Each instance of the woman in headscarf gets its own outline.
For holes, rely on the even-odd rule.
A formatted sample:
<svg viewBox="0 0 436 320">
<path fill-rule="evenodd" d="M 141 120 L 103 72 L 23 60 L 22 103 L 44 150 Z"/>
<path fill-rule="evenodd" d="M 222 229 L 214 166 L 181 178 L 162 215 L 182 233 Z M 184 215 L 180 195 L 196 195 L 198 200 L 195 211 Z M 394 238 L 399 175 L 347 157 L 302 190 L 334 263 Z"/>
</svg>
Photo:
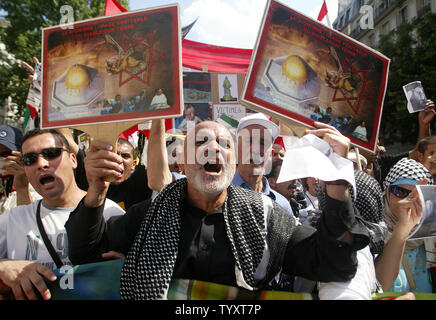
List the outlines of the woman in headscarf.
<svg viewBox="0 0 436 320">
<path fill-rule="evenodd" d="M 431 277 L 426 265 L 426 252 L 423 240 L 406 241 L 408 236 L 416 227 L 422 216 L 422 206 L 416 190 L 416 184 L 433 184 L 433 180 L 429 171 L 421 164 L 409 158 L 403 158 L 390 170 L 384 182 L 384 191 L 383 195 L 384 207 L 384 218 L 389 232 L 383 252 L 375 259 L 376 276 L 384 291 L 395 292 L 414 291 L 432 293 Z"/>
</svg>

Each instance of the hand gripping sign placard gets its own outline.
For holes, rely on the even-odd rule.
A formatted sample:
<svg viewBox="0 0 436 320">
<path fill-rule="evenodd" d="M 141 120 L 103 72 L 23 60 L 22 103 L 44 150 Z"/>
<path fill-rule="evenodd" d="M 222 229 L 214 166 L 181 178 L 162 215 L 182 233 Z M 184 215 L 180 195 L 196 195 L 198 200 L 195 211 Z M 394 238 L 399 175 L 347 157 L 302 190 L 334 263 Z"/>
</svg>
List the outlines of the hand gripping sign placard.
<svg viewBox="0 0 436 320">
<path fill-rule="evenodd" d="M 314 121 L 327 123 L 337 128 L 340 132 L 348 137 L 355 146 L 374 152 L 379 131 L 390 60 L 376 51 L 335 30 L 331 29 L 316 21 L 276 1 L 268 0 L 241 99 L 242 104 L 285 120 L 313 127 Z"/>
<path fill-rule="evenodd" d="M 183 97 L 182 91 L 180 15 L 179 6 L 175 4 L 124 13 L 76 22 L 67 28 L 63 25 L 43 29 L 43 69 L 42 110 L 41 115 L 43 128 L 72 127 L 88 132 L 88 127 L 108 127 L 107 133 L 101 136 L 113 135 L 116 139 L 121 132 L 145 119 L 162 118 L 171 118 L 182 114 Z"/>
</svg>

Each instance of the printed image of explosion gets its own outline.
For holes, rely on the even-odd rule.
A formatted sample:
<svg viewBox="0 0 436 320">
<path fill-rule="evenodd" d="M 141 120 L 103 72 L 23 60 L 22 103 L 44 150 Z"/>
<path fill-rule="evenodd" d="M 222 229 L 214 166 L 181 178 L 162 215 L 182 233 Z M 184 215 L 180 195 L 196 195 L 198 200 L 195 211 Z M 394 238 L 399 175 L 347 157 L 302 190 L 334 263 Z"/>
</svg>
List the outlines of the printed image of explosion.
<svg viewBox="0 0 436 320">
<path fill-rule="evenodd" d="M 292 101 L 297 105 L 302 107 L 310 103 L 314 103 L 317 101 L 320 90 L 320 84 L 316 73 L 304 59 L 298 55 L 290 55 L 283 57 L 271 58 L 268 65 L 264 76 L 262 80 L 266 87 L 270 89 L 271 94 L 281 99 L 288 99 Z"/>
<path fill-rule="evenodd" d="M 103 80 L 98 74 L 96 69 L 80 64 L 75 64 L 68 69 L 65 73 L 55 80 L 54 85 L 52 103 L 60 109 L 64 106 L 69 107 L 87 108 L 94 104 L 103 94 Z"/>
<path fill-rule="evenodd" d="M 320 28 L 317 24 L 306 18 L 283 8 L 279 7 L 273 9 L 271 18 L 265 25 L 256 57 L 255 67 L 253 96 L 270 104 L 284 109 L 284 115 L 288 111 L 292 112 L 292 117 L 301 116 L 302 122 L 310 122 L 304 118 L 326 123 L 335 127 L 344 133 L 366 142 L 370 141 L 375 122 L 378 105 L 378 99 L 381 88 L 380 84 L 383 78 L 383 61 L 371 54 L 361 56 L 352 51 L 357 46 L 330 31 Z M 353 134 L 356 130 L 363 134 Z"/>
<path fill-rule="evenodd" d="M 69 119 L 88 118 L 96 119 L 104 114 L 120 114 L 123 118 L 134 117 L 133 113 L 140 113 L 157 109 L 152 107 L 157 89 L 162 88 L 166 102 L 166 110 L 174 105 L 174 55 L 178 53 L 173 50 L 173 40 L 172 19 L 173 15 L 165 11 L 127 17 L 121 16 L 112 20 L 97 20 L 89 24 L 79 25 L 73 30 L 54 29 L 46 32 L 44 43 L 44 68 L 46 112 L 48 121 L 60 121 Z"/>
</svg>

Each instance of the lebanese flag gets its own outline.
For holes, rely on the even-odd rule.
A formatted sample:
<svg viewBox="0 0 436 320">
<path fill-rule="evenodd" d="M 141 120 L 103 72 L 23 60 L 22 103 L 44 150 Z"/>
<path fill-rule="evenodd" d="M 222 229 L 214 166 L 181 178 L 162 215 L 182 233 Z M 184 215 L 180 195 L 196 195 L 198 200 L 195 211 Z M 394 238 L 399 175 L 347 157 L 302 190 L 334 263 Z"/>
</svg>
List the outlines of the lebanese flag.
<svg viewBox="0 0 436 320">
<path fill-rule="evenodd" d="M 328 15 L 328 11 L 327 7 L 326 2 L 327 1 L 323 0 L 323 4 L 320 11 L 317 19 L 318 21 L 322 21 L 326 16 L 327 18 L 328 26 L 331 27 L 331 26 Z"/>
</svg>

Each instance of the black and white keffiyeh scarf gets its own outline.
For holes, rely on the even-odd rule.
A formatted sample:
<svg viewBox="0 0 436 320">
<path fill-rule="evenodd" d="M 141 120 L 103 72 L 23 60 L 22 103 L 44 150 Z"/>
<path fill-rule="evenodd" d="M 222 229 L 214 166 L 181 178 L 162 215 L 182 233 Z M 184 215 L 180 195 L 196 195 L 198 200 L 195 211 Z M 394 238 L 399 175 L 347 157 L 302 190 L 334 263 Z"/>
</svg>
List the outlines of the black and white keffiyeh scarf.
<svg viewBox="0 0 436 320">
<path fill-rule="evenodd" d="M 368 229 L 370 236 L 370 250 L 373 255 L 380 254 L 383 250 L 385 242 L 385 238 L 387 237 L 388 233 L 387 227 L 383 220 L 383 200 L 382 191 L 379 183 L 371 176 L 365 172 L 356 169 L 354 173 L 355 174 L 356 188 L 357 194 L 355 195 L 352 187 L 349 188 L 350 195 L 355 206 L 365 225 Z"/>
<path fill-rule="evenodd" d="M 165 299 L 169 286 L 177 257 L 181 226 L 181 216 L 187 191 L 187 179 L 179 179 L 164 188 L 152 203 L 128 254 L 121 275 L 120 291 L 122 299 Z M 254 274 L 263 256 L 267 236 L 266 231 L 263 201 L 259 194 L 231 185 L 228 189 L 227 200 L 222 208 L 227 231 L 235 259 L 236 267 L 242 272 L 243 280 L 251 287 L 255 288 Z"/>
</svg>

